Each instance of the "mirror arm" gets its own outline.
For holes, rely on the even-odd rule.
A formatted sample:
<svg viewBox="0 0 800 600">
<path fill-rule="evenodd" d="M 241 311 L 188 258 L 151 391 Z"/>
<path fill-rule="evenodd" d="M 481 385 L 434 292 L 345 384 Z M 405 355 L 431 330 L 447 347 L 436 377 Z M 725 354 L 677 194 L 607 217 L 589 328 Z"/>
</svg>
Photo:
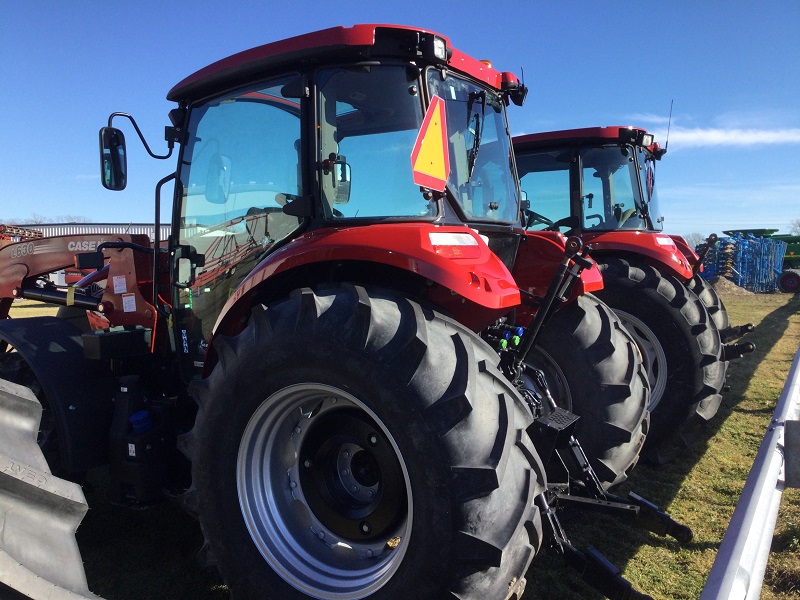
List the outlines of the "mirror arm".
<svg viewBox="0 0 800 600">
<path fill-rule="evenodd" d="M 123 117 L 129 119 L 138 135 L 143 145 L 150 156 L 157 159 L 166 159 L 171 157 L 174 147 L 174 142 L 175 140 L 169 137 L 167 138 L 168 146 L 168 150 L 167 154 L 162 156 L 154 154 L 150 148 L 138 125 L 132 116 L 128 113 L 116 112 L 110 115 L 108 119 L 108 128 L 112 127 L 112 121 L 115 116 Z"/>
<path fill-rule="evenodd" d="M 154 240 L 153 247 L 154 249 L 152 303 L 155 310 L 165 316 L 167 316 L 166 312 L 159 307 L 158 298 L 159 279 L 160 255 L 160 246 L 161 242 L 160 235 L 160 217 L 161 195 L 161 188 L 167 183 L 177 178 L 177 173 L 173 173 L 161 179 L 157 184 L 155 192 Z"/>
</svg>

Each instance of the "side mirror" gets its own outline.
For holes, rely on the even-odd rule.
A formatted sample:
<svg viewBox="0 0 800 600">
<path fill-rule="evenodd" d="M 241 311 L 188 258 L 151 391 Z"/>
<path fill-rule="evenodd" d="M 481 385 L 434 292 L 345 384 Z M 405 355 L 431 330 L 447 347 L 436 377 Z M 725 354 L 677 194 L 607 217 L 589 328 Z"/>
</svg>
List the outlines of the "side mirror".
<svg viewBox="0 0 800 600">
<path fill-rule="evenodd" d="M 125 189 L 127 181 L 127 167 L 125 139 L 121 130 L 109 127 L 102 127 L 99 133 L 101 168 L 101 181 L 104 188 L 114 191 L 120 191 Z"/>
<path fill-rule="evenodd" d="M 173 254 L 174 266 L 176 277 L 173 286 L 180 288 L 189 288 L 195 283 L 196 268 L 205 266 L 205 255 L 197 253 L 196 248 L 192 246 L 182 245 L 177 246 Z"/>
<path fill-rule="evenodd" d="M 351 178 L 351 168 L 349 164 L 345 162 L 338 162 L 334 168 L 334 175 L 336 179 L 336 192 L 333 200 L 335 204 L 347 204 L 350 198 Z"/>
<path fill-rule="evenodd" d="M 346 161 L 346 156 L 331 153 L 328 159 L 322 161 L 322 165 L 323 175 L 331 177 L 331 186 L 334 191 L 332 201 L 335 204 L 347 204 L 350 198 L 351 178 L 351 167 Z"/>
</svg>

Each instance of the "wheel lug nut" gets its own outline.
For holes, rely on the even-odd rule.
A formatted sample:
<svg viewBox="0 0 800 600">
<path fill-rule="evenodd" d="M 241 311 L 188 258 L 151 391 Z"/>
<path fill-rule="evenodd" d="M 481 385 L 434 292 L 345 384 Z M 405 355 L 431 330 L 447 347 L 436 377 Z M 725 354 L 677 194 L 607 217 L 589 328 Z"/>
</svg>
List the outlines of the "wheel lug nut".
<svg viewBox="0 0 800 600">
<path fill-rule="evenodd" d="M 369 522 L 365 521 L 362 521 L 360 525 L 361 532 L 366 535 L 367 535 L 372 532 L 371 531 L 371 526 Z"/>
<path fill-rule="evenodd" d="M 370 445 L 375 446 L 377 445 L 379 440 L 377 435 L 373 433 L 370 433 L 367 439 Z"/>
</svg>

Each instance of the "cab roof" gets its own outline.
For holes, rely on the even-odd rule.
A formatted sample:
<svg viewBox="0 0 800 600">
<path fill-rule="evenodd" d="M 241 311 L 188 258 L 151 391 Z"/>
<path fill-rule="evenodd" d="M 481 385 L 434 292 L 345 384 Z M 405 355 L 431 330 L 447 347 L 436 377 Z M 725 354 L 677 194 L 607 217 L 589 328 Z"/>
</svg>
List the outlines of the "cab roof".
<svg viewBox="0 0 800 600">
<path fill-rule="evenodd" d="M 521 135 L 513 138 L 514 147 L 549 146 L 556 142 L 576 145 L 593 142 L 602 142 L 610 140 L 629 140 L 633 132 L 647 132 L 643 129 L 629 126 L 609 126 L 605 127 L 594 127 L 562 130 Z"/>
<path fill-rule="evenodd" d="M 268 77 L 273 73 L 296 64 L 298 68 L 315 64 L 334 63 L 344 60 L 373 60 L 380 57 L 398 57 L 415 58 L 419 56 L 419 42 L 428 36 L 435 36 L 444 40 L 450 52 L 447 61 L 447 66 L 499 89 L 509 78 L 510 74 L 499 72 L 489 65 L 452 48 L 449 38 L 425 29 L 406 26 L 379 24 L 360 24 L 352 27 L 335 27 L 305 34 L 270 43 L 237 53 L 207 66 L 187 77 L 171 89 L 167 95 L 168 100 L 178 102 L 190 102 Z"/>
</svg>

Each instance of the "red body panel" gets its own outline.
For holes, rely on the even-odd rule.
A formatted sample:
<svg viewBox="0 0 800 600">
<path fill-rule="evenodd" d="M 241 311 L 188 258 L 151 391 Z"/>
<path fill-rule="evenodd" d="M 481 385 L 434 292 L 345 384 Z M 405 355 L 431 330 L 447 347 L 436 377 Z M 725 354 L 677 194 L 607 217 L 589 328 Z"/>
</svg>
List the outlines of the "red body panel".
<svg viewBox="0 0 800 600">
<path fill-rule="evenodd" d="M 512 273 L 520 288 L 526 292 L 541 297 L 545 295 L 551 280 L 559 264 L 563 260 L 565 247 L 565 236 L 559 232 L 537 231 L 526 231 L 523 240 L 520 245 Z M 583 294 L 603 289 L 602 275 L 594 264 L 591 268 L 582 270 L 580 277 L 575 283 L 570 296 L 570 300 Z M 526 306 L 518 310 L 518 317 L 526 315 L 530 318 L 535 312 L 532 307 Z"/>
<path fill-rule="evenodd" d="M 447 301 L 455 307 L 465 300 L 488 310 L 480 311 L 477 320 L 484 321 L 483 326 L 520 304 L 520 294 L 511 273 L 476 232 L 466 227 L 452 226 L 438 226 L 426 223 L 407 223 L 318 230 L 310 232 L 294 240 L 270 256 L 249 274 L 227 301 L 215 325 L 215 331 L 234 314 L 250 306 L 250 301 L 239 302 L 252 290 L 267 283 L 271 277 L 294 268 L 310 264 L 334 261 L 354 261 L 379 263 L 409 271 L 434 282 L 448 290 Z M 430 233 L 453 233 L 470 236 L 476 243 L 469 247 L 472 257 L 445 257 L 434 248 L 430 238 Z M 477 326 L 469 319 L 464 319 L 467 326 Z"/>
<path fill-rule="evenodd" d="M 690 246 L 682 236 L 676 235 L 670 235 L 679 250 L 688 261 L 691 266 L 695 265 L 699 259 L 699 257 L 692 247 Z"/>
<path fill-rule="evenodd" d="M 640 255 L 647 261 L 660 270 L 665 271 L 683 280 L 691 279 L 693 275 L 691 263 L 675 243 L 672 237 L 666 234 L 644 231 L 612 231 L 595 234 L 584 232 L 581 237 L 585 245 L 591 245 L 595 255 L 605 252 L 611 252 L 618 254 L 622 252 Z"/>
</svg>

